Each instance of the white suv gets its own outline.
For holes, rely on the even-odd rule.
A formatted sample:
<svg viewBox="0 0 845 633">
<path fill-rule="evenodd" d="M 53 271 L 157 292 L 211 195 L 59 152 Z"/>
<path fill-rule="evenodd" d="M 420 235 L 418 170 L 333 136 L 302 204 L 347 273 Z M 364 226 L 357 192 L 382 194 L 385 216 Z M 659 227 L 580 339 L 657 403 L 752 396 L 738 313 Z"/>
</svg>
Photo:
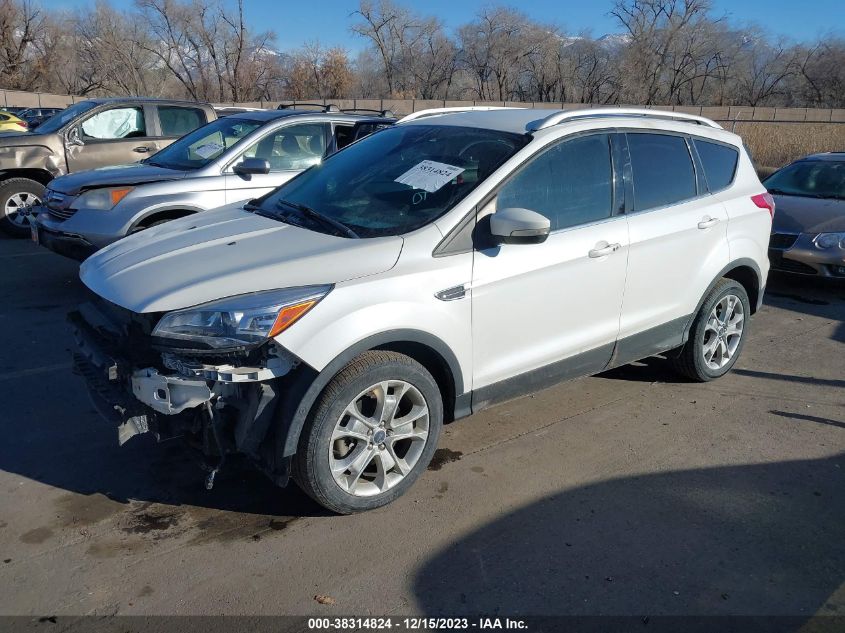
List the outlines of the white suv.
<svg viewBox="0 0 845 633">
<path fill-rule="evenodd" d="M 700 382 L 718 377 L 733 367 L 747 337 L 749 318 L 761 304 L 768 270 L 767 247 L 774 208 L 738 136 L 701 117 L 634 109 L 559 111 L 500 109 L 420 112 L 345 149 L 244 208 L 216 210 L 149 229 L 105 248 L 83 264 L 80 275 L 93 297 L 71 316 L 80 347 L 75 360 L 102 412 L 119 424 L 120 442 L 147 430 L 161 439 L 181 436 L 206 455 L 209 488 L 228 454 L 242 453 L 282 486 L 292 477 L 310 496 L 335 512 L 348 513 L 382 506 L 404 493 L 431 461 L 443 423 L 566 378 L 580 377 L 664 352 L 682 373 Z"/>
</svg>

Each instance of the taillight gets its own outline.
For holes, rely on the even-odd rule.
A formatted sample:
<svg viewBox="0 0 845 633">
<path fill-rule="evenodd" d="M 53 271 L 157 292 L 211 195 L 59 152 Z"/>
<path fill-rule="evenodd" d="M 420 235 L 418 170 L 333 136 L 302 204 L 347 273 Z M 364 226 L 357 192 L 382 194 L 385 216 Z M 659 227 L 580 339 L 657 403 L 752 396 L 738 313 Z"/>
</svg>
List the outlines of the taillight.
<svg viewBox="0 0 845 633">
<path fill-rule="evenodd" d="M 775 202 L 773 196 L 767 192 L 761 194 L 755 195 L 751 197 L 752 202 L 759 208 L 766 209 L 769 213 L 773 220 L 775 209 Z"/>
<path fill-rule="evenodd" d="M 19 121 L 15 121 L 16 124 L 22 127 L 27 128 L 28 128 L 28 123 L 25 121 L 21 120 Z"/>
</svg>

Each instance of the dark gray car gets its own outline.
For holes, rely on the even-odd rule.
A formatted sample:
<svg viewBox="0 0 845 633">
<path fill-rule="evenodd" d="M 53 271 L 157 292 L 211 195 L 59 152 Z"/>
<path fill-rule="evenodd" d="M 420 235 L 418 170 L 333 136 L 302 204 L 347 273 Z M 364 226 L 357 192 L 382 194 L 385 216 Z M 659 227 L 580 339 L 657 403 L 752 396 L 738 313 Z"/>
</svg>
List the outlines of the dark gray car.
<svg viewBox="0 0 845 633">
<path fill-rule="evenodd" d="M 772 269 L 793 273 L 845 279 L 845 152 L 810 155 L 788 165 L 767 178 L 763 183 L 774 197 L 776 204 L 769 253 Z"/>
<path fill-rule="evenodd" d="M 178 138 L 217 117 L 211 105 L 193 102 L 130 97 L 126 98 L 96 99 L 76 103 L 43 123 L 34 132 L 0 133 L 0 229 L 21 238 L 29 235 L 29 210 L 43 200 L 45 187 L 52 179 L 71 172 L 138 161 L 165 147 Z"/>
</svg>

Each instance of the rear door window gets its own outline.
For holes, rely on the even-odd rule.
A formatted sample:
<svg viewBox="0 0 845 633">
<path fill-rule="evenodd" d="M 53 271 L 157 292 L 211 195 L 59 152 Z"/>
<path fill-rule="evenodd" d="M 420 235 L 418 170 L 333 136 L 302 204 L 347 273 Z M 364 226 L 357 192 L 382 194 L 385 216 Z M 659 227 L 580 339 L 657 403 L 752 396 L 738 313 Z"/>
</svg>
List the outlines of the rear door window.
<svg viewBox="0 0 845 633">
<path fill-rule="evenodd" d="M 696 137 L 693 141 L 704 169 L 709 191 L 714 192 L 727 188 L 733 180 L 738 160 L 738 151 L 726 145 L 705 141 Z"/>
<path fill-rule="evenodd" d="M 685 138 L 676 135 L 644 133 L 628 133 L 627 138 L 632 166 L 634 191 L 634 211 L 637 212 L 678 203 L 693 198 L 697 195 L 696 180 L 693 164 Z"/>
<path fill-rule="evenodd" d="M 161 127 L 161 132 L 163 137 L 180 137 L 207 123 L 204 111 L 198 108 L 175 106 L 158 106 L 158 114 Z"/>
</svg>

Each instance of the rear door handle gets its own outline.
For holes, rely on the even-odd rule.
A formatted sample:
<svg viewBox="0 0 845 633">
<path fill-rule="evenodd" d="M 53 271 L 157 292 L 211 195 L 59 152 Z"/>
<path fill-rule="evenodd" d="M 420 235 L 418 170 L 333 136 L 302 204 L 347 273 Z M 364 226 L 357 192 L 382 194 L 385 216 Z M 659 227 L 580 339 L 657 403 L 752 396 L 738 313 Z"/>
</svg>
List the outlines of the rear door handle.
<svg viewBox="0 0 845 633">
<path fill-rule="evenodd" d="M 706 229 L 710 228 L 719 222 L 719 218 L 712 218 L 708 216 L 697 224 L 698 229 Z"/>
<path fill-rule="evenodd" d="M 141 153 L 147 153 L 151 151 L 151 148 L 147 146 L 138 146 L 133 149 L 134 152 Z"/>
<path fill-rule="evenodd" d="M 617 243 L 609 244 L 603 241 L 598 243 L 595 248 L 589 251 L 588 254 L 590 258 L 598 258 L 606 256 L 621 248 L 621 244 Z"/>
</svg>

